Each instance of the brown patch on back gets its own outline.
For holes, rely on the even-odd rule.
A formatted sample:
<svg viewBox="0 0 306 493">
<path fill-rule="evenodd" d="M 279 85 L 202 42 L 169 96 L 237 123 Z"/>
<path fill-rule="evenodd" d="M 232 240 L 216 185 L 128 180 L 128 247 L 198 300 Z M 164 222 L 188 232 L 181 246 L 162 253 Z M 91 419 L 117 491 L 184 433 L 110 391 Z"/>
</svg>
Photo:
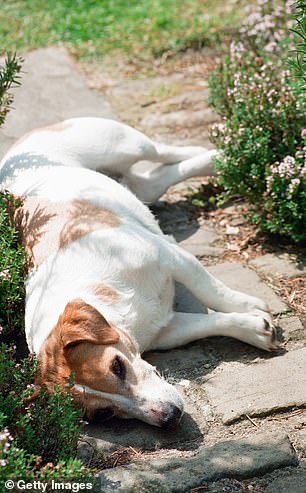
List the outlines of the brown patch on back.
<svg viewBox="0 0 306 493">
<path fill-rule="evenodd" d="M 71 243 L 96 230 L 101 229 L 101 227 L 117 227 L 121 224 L 119 218 L 110 210 L 91 203 L 84 200 L 76 200 L 72 203 L 72 207 L 69 213 L 69 220 L 65 225 L 61 232 L 60 239 L 60 247 L 64 247 Z"/>
<path fill-rule="evenodd" d="M 15 220 L 20 231 L 23 244 L 30 257 L 30 265 L 36 267 L 42 264 L 50 255 L 92 232 L 100 229 L 119 226 L 121 222 L 119 218 L 110 210 L 84 200 L 76 200 L 71 203 L 60 202 L 55 203 L 43 198 L 32 196 L 24 198 L 22 206 L 18 208 L 15 214 Z"/>
<path fill-rule="evenodd" d="M 101 283 L 97 285 L 93 288 L 93 292 L 95 296 L 96 296 L 100 299 L 105 302 L 111 303 L 115 303 L 118 299 L 119 298 L 117 293 L 114 289 L 109 286 L 105 285 Z"/>
</svg>

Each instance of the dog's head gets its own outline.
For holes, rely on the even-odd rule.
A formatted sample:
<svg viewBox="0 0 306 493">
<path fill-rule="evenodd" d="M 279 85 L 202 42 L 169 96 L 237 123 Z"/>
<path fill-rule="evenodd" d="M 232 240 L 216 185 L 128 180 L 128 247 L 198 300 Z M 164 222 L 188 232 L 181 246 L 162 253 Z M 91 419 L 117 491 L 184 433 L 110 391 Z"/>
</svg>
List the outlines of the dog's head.
<svg viewBox="0 0 306 493">
<path fill-rule="evenodd" d="M 174 387 L 167 383 L 149 363 L 143 360 L 130 339 L 125 332 L 111 326 L 99 312 L 92 306 L 80 299 L 76 299 L 68 304 L 43 346 L 40 353 L 40 370 L 37 379 L 38 385 L 46 385 L 51 392 L 56 384 L 64 387 L 72 372 L 74 376 L 74 384 L 71 390 L 79 403 L 83 408 L 86 419 L 91 420 L 104 419 L 115 415 L 126 418 L 137 418 L 150 424 L 162 427 L 173 427 L 178 423 L 183 413 L 183 402 L 181 397 Z"/>
</svg>

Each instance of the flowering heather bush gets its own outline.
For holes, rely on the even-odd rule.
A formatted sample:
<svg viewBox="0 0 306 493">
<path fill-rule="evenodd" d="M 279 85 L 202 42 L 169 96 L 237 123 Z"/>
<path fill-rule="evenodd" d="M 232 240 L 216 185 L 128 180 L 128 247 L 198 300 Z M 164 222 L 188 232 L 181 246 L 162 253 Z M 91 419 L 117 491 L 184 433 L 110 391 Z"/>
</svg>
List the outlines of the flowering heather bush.
<svg viewBox="0 0 306 493">
<path fill-rule="evenodd" d="M 265 199 L 263 205 L 265 212 L 263 220 L 265 222 L 264 226 L 270 231 L 279 233 L 285 236 L 292 237 L 293 240 L 297 242 L 305 238 L 306 210 L 306 138 L 305 145 L 301 149 L 297 149 L 294 156 L 287 156 L 280 162 L 275 163 L 267 170 Z"/>
<path fill-rule="evenodd" d="M 37 360 L 31 356 L 16 363 L 15 347 L 0 342 L 0 429 L 0 482 L 9 479 L 34 479 L 49 478 L 67 480 L 89 478 L 89 473 L 75 457 L 80 428 L 80 417 L 70 394 L 58 390 L 50 396 L 43 390 L 33 402 L 28 403 L 27 399 L 33 394 L 33 384 L 34 376 L 38 366 Z"/>
<path fill-rule="evenodd" d="M 3 482 L 8 479 L 16 480 L 20 479 L 48 481 L 52 479 L 62 481 L 92 480 L 92 472 L 83 467 L 80 461 L 76 459 L 77 444 L 80 431 L 80 412 L 76 408 L 71 395 L 58 389 L 54 394 L 49 395 L 46 390 L 42 390 L 33 402 L 28 402 L 28 398 L 33 394 L 34 387 L 32 383 L 38 364 L 34 357 L 30 356 L 17 362 L 15 352 L 16 347 L 0 342 L 0 491 L 4 491 Z"/>
<path fill-rule="evenodd" d="M 5 426 L 2 415 L 0 413 L 0 427 L 3 431 L 0 432 L 0 483 L 1 491 L 6 491 L 4 483 L 9 479 L 15 482 L 19 480 L 26 480 L 27 482 L 40 481 L 51 483 L 51 480 L 67 482 L 74 482 L 79 481 L 92 483 L 92 477 L 90 471 L 80 466 L 80 462 L 74 458 L 70 458 L 65 461 L 59 461 L 56 466 L 51 463 L 42 465 L 40 458 L 33 454 L 27 453 L 24 449 L 18 448 L 13 437 Z M 51 487 L 46 490 L 49 492 L 54 491 Z"/>
<path fill-rule="evenodd" d="M 229 53 L 219 68 L 210 76 L 210 102 L 223 118 L 223 123 L 215 125 L 211 132 L 211 139 L 222 152 L 222 157 L 217 160 L 218 181 L 224 188 L 224 198 L 238 194 L 246 198 L 253 206 L 253 217 L 262 228 L 271 232 L 289 236 L 295 241 L 299 241 L 306 237 L 303 231 L 303 216 L 305 179 L 304 168 L 300 163 L 303 144 L 301 134 L 305 121 L 306 99 L 300 83 L 293 79 L 286 67 L 285 57 L 293 45 L 293 37 L 289 30 L 292 25 L 291 5 L 287 2 L 272 2 L 260 0 L 241 28 L 239 40 L 232 42 Z M 290 183 L 288 175 L 279 174 L 272 171 L 284 161 L 289 162 L 291 156 L 295 164 Z M 273 173 L 278 175 L 278 182 L 269 178 Z"/>
</svg>

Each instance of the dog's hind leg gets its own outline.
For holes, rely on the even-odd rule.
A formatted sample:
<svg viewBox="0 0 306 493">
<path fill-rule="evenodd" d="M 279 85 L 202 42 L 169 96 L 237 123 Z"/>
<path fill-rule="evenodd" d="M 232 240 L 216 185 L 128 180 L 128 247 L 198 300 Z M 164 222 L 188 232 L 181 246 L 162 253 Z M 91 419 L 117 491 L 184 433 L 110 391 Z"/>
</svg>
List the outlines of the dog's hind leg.
<svg viewBox="0 0 306 493">
<path fill-rule="evenodd" d="M 191 321 L 192 332 L 189 336 L 185 325 L 186 336 L 182 324 L 177 325 L 181 328 L 176 336 L 175 330 L 177 318 L 170 325 L 169 334 L 173 332 L 173 341 L 176 345 L 179 340 L 183 344 L 199 338 L 215 335 L 228 335 L 268 350 L 275 348 L 275 331 L 272 324 L 272 320 L 265 302 L 255 297 L 234 290 L 228 287 L 209 273 L 193 255 L 181 248 L 177 244 L 166 241 L 162 243 L 166 250 L 162 256 L 168 260 L 165 265 L 173 279 L 183 284 L 207 307 L 221 313 L 207 314 L 194 314 L 192 319 L 186 313 L 185 321 Z M 262 339 L 265 341 L 262 345 Z"/>
<path fill-rule="evenodd" d="M 206 148 L 201 146 L 181 146 L 169 145 L 156 142 L 152 141 L 156 151 L 157 155 L 157 159 L 159 163 L 166 164 L 171 164 L 186 160 L 201 155 L 205 154 L 210 151 Z"/>
<path fill-rule="evenodd" d="M 206 150 L 204 153 L 188 159 L 183 160 L 175 164 L 162 165 L 154 169 L 141 174 L 135 172 L 131 167 L 124 177 L 124 180 L 127 185 L 137 196 L 141 200 L 145 203 L 153 203 L 162 195 L 163 195 L 170 186 L 194 176 L 211 176 L 215 174 L 213 166 L 213 158 L 219 154 L 216 150 Z"/>
<path fill-rule="evenodd" d="M 152 343 L 150 349 L 163 350 L 178 347 L 199 339 L 214 336 L 227 336 L 232 337 L 262 349 L 270 351 L 276 349 L 277 345 L 275 339 L 274 329 L 259 315 L 246 313 L 222 313 L 200 314 L 175 312 L 173 317 L 167 327 L 161 329 L 160 333 Z"/>
<path fill-rule="evenodd" d="M 268 312 L 268 308 L 265 302 L 258 298 L 234 290 L 228 287 L 222 282 L 209 273 L 194 256 L 176 244 L 166 241 L 162 243 L 167 250 L 164 254 L 165 258 L 169 259 L 168 266 L 173 279 L 181 283 L 187 287 L 199 301 L 209 308 L 219 312 L 237 312 L 242 313 L 258 311 L 264 312 Z"/>
</svg>

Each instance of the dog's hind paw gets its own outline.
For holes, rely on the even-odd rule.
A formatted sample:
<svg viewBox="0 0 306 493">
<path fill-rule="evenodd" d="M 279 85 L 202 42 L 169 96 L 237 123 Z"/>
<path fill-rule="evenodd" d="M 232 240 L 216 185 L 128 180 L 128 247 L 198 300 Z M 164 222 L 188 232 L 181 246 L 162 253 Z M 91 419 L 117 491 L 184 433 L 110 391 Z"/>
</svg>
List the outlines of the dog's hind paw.
<svg viewBox="0 0 306 493">
<path fill-rule="evenodd" d="M 261 319 L 260 324 L 260 328 L 256 328 L 256 334 L 258 338 L 258 343 L 253 345 L 267 351 L 275 351 L 278 349 L 279 345 L 277 338 L 276 328 L 274 326 L 272 322 L 271 316 L 267 313 L 263 313 L 262 315 L 258 314 L 258 317 Z"/>
<path fill-rule="evenodd" d="M 257 346 L 263 349 L 270 351 L 273 351 L 277 350 L 279 346 L 279 342 L 277 340 L 277 334 L 275 326 L 271 324 L 264 318 L 263 322 L 263 326 L 262 329 L 258 330 L 257 332 L 262 341 L 264 345 Z"/>
<path fill-rule="evenodd" d="M 256 347 L 268 351 L 273 351 L 277 350 L 279 346 L 276 330 L 273 324 L 270 314 L 257 310 L 247 315 L 248 316 L 244 321 L 243 327 L 238 327 L 235 336 L 236 338 Z"/>
</svg>

